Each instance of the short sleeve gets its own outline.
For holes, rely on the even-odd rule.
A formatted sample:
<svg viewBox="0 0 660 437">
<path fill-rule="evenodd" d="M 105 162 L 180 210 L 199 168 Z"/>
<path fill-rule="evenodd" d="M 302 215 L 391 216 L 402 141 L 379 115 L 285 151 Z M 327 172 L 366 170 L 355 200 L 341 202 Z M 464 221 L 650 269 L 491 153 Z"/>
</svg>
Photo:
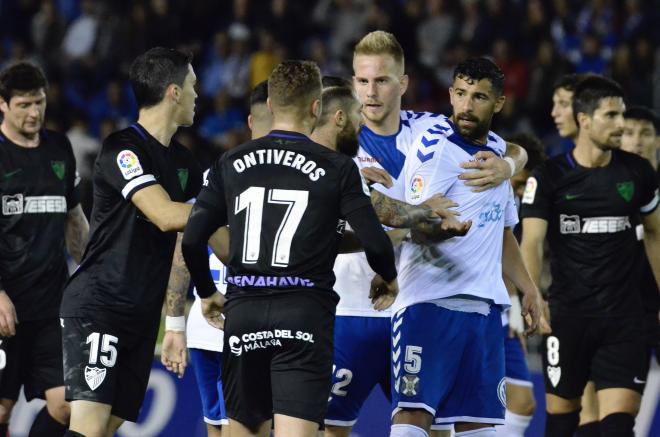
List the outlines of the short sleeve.
<svg viewBox="0 0 660 437">
<path fill-rule="evenodd" d="M 353 161 L 347 159 L 345 163 L 340 169 L 340 214 L 344 217 L 356 210 L 366 206 L 371 206 L 370 195 L 369 189 L 365 181 L 361 175 L 357 167 Z"/>
<path fill-rule="evenodd" d="M 528 178 L 523 196 L 521 202 L 521 218 L 541 218 L 549 221 L 551 212 L 551 190 L 549 178 L 546 175 L 546 166 L 542 165 L 534 169 L 532 176 Z"/>
<path fill-rule="evenodd" d="M 640 194 L 640 213 L 644 215 L 652 213 L 658 206 L 660 202 L 658 187 L 658 181 L 657 176 L 653 168 L 649 162 L 645 160 L 640 160 L 640 167 L 639 172 L 641 181 Z"/>
<path fill-rule="evenodd" d="M 127 143 L 118 144 L 107 139 L 99 157 L 99 165 L 104 179 L 127 200 L 131 200 L 132 196 L 138 191 L 149 186 L 157 184 L 156 179 L 152 172 L 152 164 L 148 155 L 139 147 L 133 144 Z"/>
<path fill-rule="evenodd" d="M 205 174 L 203 178 L 202 187 L 196 199 L 216 209 L 226 210 L 226 205 L 224 191 L 224 183 L 222 171 L 224 160 L 223 156 L 214 163 L 214 164 Z"/>
<path fill-rule="evenodd" d="M 505 227 L 514 228 L 519 222 L 518 213 L 514 195 L 512 188 L 509 183 L 509 193 L 505 209 L 504 222 Z"/>
<path fill-rule="evenodd" d="M 80 191 L 79 186 L 81 179 L 78 172 L 75 158 L 70 141 L 65 136 L 68 156 L 68 162 L 66 174 L 67 180 L 67 190 L 66 194 L 67 208 L 70 210 L 80 204 Z"/>
<path fill-rule="evenodd" d="M 417 145 L 412 148 L 407 160 L 405 177 L 406 181 L 405 194 L 405 202 L 415 205 L 422 203 L 434 195 L 439 194 L 445 195 L 457 180 L 458 176 L 462 170 L 456 158 L 451 155 L 447 142 L 444 138 L 440 137 L 440 144 L 435 143 L 431 146 L 426 146 L 434 141 L 422 135 Z"/>
</svg>

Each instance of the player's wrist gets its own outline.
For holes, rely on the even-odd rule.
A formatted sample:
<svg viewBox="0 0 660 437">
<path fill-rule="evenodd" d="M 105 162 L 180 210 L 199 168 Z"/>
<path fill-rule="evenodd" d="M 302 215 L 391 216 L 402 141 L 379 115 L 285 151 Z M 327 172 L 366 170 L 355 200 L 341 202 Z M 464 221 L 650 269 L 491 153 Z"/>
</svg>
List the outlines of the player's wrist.
<svg viewBox="0 0 660 437">
<path fill-rule="evenodd" d="M 165 330 L 175 332 L 185 332 L 186 327 L 186 323 L 185 316 L 166 316 L 165 323 Z"/>
<path fill-rule="evenodd" d="M 510 169 L 510 173 L 509 178 L 513 176 L 515 174 L 516 170 L 516 166 L 515 161 L 510 157 L 506 156 L 502 159 L 509 165 Z"/>
</svg>

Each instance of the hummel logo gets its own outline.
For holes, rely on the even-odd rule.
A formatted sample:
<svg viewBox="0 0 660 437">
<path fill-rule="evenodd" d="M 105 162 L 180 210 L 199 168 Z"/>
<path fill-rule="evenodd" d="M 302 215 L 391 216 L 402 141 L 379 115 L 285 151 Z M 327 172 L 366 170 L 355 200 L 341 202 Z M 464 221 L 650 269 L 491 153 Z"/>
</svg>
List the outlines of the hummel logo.
<svg viewBox="0 0 660 437">
<path fill-rule="evenodd" d="M 578 198 L 584 195 L 582 194 L 566 194 L 565 196 L 565 200 L 573 200 Z"/>
<path fill-rule="evenodd" d="M 633 382 L 636 384 L 644 384 L 647 382 L 644 380 L 642 380 L 636 377 L 634 377 Z"/>
<path fill-rule="evenodd" d="M 15 175 L 22 171 L 22 167 L 11 172 L 8 172 L 4 174 L 4 179 L 7 180 L 14 176 Z"/>
</svg>

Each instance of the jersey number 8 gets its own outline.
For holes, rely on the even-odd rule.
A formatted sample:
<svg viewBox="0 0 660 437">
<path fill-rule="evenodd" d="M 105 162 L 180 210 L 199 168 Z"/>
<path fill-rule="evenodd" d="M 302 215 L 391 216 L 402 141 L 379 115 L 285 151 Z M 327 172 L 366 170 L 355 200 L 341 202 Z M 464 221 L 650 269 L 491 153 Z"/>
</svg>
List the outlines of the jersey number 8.
<svg viewBox="0 0 660 437">
<path fill-rule="evenodd" d="M 267 203 L 274 204 L 288 205 L 286 211 L 275 237 L 271 262 L 273 267 L 288 267 L 293 237 L 307 208 L 309 195 L 308 191 L 277 189 L 269 189 Z M 235 198 L 235 214 L 246 209 L 246 215 L 243 240 L 242 260 L 243 264 L 256 264 L 259 259 L 260 251 L 262 219 L 263 215 L 265 193 L 266 189 L 262 187 L 251 186 Z"/>
</svg>

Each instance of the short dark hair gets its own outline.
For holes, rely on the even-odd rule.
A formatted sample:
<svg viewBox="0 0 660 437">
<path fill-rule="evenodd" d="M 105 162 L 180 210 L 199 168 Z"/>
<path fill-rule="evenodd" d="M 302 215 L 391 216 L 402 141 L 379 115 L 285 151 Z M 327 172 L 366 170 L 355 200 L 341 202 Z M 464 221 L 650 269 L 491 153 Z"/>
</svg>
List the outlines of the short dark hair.
<svg viewBox="0 0 660 437">
<path fill-rule="evenodd" d="M 353 86 L 352 82 L 348 79 L 336 76 L 332 76 L 324 75 L 322 78 L 322 84 L 323 88 L 334 87 L 343 87 L 352 88 Z"/>
<path fill-rule="evenodd" d="M 562 76 L 554 83 L 553 88 L 553 92 L 555 92 L 559 89 L 562 88 L 568 91 L 574 92 L 578 84 L 585 76 L 584 74 L 570 73 L 572 74 L 566 74 Z"/>
<path fill-rule="evenodd" d="M 331 86 L 323 89 L 321 101 L 322 103 L 322 112 L 318 122 L 319 125 L 323 125 L 334 112 L 341 107 L 348 109 L 343 106 L 350 101 L 358 102 L 353 92 L 352 88 L 344 86 Z"/>
<path fill-rule="evenodd" d="M 188 66 L 192 60 L 192 54 L 179 51 L 174 49 L 159 47 L 155 47 L 137 57 L 130 66 L 129 76 L 133 91 L 139 108 L 148 108 L 161 102 L 169 85 L 174 84 L 182 87 L 189 71 Z"/>
<path fill-rule="evenodd" d="M 614 97 L 624 97 L 624 92 L 620 85 L 614 80 L 598 75 L 590 75 L 580 80 L 574 92 L 572 101 L 573 115 L 576 122 L 579 126 L 577 115 L 580 113 L 585 113 L 591 116 L 599 106 L 602 99 Z"/>
<path fill-rule="evenodd" d="M 660 133 L 660 119 L 656 113 L 652 109 L 642 106 L 632 106 L 624 112 L 624 119 L 644 120 L 652 123 L 656 131 L 656 132 Z"/>
<path fill-rule="evenodd" d="M 517 133 L 506 140 L 520 146 L 527 152 L 528 160 L 524 168 L 530 171 L 542 163 L 547 159 L 545 153 L 543 145 L 539 139 L 535 135 L 528 133 Z"/>
<path fill-rule="evenodd" d="M 322 86 L 321 81 L 321 74 L 318 65 L 312 61 L 290 60 L 285 60 L 275 67 L 271 73 L 268 80 L 268 96 L 273 106 L 292 109 L 299 110 L 301 103 L 309 103 L 321 97 Z"/>
<path fill-rule="evenodd" d="M 504 85 L 505 76 L 501 69 L 492 61 L 484 57 L 479 57 L 475 58 L 469 58 L 459 64 L 454 70 L 453 79 L 460 78 L 464 79 L 467 78 L 478 81 L 483 79 L 487 79 L 491 82 L 493 90 L 499 95 L 502 93 Z"/>
<path fill-rule="evenodd" d="M 28 94 L 37 91 L 42 88 L 46 89 L 48 84 L 45 76 L 40 67 L 28 62 L 18 62 L 7 67 L 0 72 L 0 97 L 8 103 L 12 97 L 18 94 Z"/>
<path fill-rule="evenodd" d="M 268 80 L 264 80 L 255 86 L 250 95 L 250 107 L 259 104 L 266 104 L 268 96 Z"/>
</svg>

